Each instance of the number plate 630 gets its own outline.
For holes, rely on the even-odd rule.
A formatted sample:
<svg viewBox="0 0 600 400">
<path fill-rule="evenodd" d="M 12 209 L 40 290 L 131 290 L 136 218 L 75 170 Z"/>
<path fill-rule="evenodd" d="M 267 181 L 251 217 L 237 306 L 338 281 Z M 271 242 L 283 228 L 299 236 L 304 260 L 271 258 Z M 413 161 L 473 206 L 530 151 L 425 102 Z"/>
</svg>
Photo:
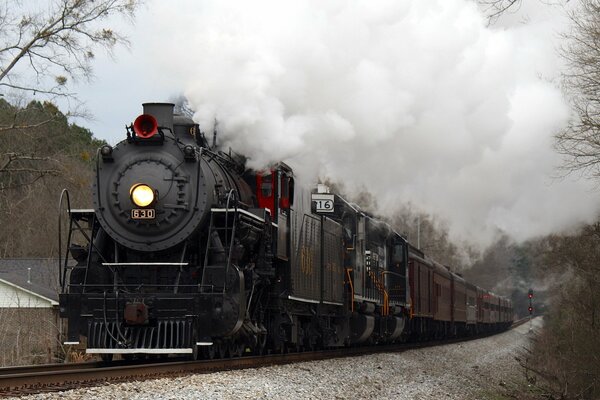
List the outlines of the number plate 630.
<svg viewBox="0 0 600 400">
<path fill-rule="evenodd" d="M 131 218 L 134 219 L 154 219 L 155 217 L 155 210 L 153 209 L 132 209 L 131 212 Z"/>
</svg>

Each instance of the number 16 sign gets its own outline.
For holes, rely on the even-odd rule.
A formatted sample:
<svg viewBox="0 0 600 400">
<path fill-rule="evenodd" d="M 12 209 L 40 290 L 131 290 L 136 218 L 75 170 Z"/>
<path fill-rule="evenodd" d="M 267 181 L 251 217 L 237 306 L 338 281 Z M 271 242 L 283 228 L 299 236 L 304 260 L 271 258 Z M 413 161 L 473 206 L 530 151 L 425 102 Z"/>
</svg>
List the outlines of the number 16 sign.
<svg viewBox="0 0 600 400">
<path fill-rule="evenodd" d="M 312 194 L 312 200 L 315 205 L 315 211 L 318 213 L 334 213 L 334 194 Z"/>
</svg>

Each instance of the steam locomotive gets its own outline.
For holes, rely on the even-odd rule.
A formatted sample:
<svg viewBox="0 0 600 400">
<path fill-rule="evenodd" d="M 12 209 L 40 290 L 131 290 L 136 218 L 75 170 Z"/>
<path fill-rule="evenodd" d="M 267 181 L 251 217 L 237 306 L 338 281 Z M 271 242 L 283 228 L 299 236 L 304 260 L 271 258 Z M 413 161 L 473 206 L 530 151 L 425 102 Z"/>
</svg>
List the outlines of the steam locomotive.
<svg viewBox="0 0 600 400">
<path fill-rule="evenodd" d="M 262 171 L 247 171 L 242 158 L 211 148 L 195 122 L 174 112 L 173 103 L 145 103 L 143 112 L 127 130 L 126 138 L 115 146 L 105 145 L 99 148 L 93 190 L 93 209 L 71 209 L 66 191 L 60 201 L 67 204 L 69 230 L 61 267 L 60 315 L 67 320 L 67 344 L 77 344 L 85 337 L 86 351 L 110 361 L 115 353 L 127 357 L 148 354 L 185 354 L 191 358 L 237 357 L 249 352 L 256 354 L 437 338 L 505 329 L 512 323 L 512 307 L 510 301 L 469 283 L 448 268 L 429 259 L 383 221 L 373 217 L 322 185 L 312 191 L 296 186 L 292 169 L 282 162 Z"/>
</svg>

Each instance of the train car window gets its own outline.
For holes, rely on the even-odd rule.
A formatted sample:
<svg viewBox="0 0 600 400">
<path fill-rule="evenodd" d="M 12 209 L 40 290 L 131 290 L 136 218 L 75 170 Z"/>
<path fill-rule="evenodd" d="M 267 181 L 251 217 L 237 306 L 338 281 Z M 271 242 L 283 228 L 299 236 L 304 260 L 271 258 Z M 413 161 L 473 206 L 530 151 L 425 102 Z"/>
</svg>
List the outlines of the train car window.
<svg viewBox="0 0 600 400">
<path fill-rule="evenodd" d="M 274 181 L 274 175 L 273 171 L 267 171 L 261 174 L 260 173 L 256 175 L 256 191 L 257 201 L 260 208 L 265 208 L 270 210 L 272 217 L 275 217 L 275 198 L 274 194 L 275 190 Z"/>
<path fill-rule="evenodd" d="M 290 178 L 286 175 L 282 173 L 281 175 L 280 173 L 280 182 L 279 180 L 280 186 L 280 208 L 285 209 L 289 208 L 290 207 L 290 203 L 289 194 L 290 193 L 289 188 Z"/>
<path fill-rule="evenodd" d="M 286 199 L 289 195 L 289 179 L 286 175 L 282 174 L 280 176 L 281 197 Z"/>
<path fill-rule="evenodd" d="M 353 217 L 349 214 L 344 214 L 342 217 L 342 223 L 344 235 L 344 241 L 346 246 L 346 250 L 350 251 L 355 249 L 356 244 L 356 237 L 355 233 L 356 227 L 356 222 Z"/>
<path fill-rule="evenodd" d="M 270 174 L 262 176 L 262 180 L 260 189 L 262 192 L 262 196 L 265 197 L 271 197 L 273 193 L 272 175 Z"/>
<path fill-rule="evenodd" d="M 365 253 L 365 266 L 369 269 L 371 268 L 372 260 L 372 258 L 371 251 L 367 250 Z"/>
<path fill-rule="evenodd" d="M 393 249 L 392 262 L 395 267 L 401 270 L 404 266 L 404 247 L 402 243 L 398 243 L 394 245 Z"/>
<path fill-rule="evenodd" d="M 289 179 L 289 200 L 290 206 L 294 206 L 293 205 L 295 190 L 295 184 L 294 179 L 295 178 L 291 177 Z"/>
</svg>

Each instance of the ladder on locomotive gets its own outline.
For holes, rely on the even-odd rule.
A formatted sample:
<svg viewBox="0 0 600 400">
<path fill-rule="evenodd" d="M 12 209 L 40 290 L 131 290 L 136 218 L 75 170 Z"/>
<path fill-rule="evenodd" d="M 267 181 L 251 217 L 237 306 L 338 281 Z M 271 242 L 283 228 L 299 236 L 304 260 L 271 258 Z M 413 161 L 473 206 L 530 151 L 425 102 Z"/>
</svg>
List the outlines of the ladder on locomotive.
<svg viewBox="0 0 600 400">
<path fill-rule="evenodd" d="M 94 209 L 71 209 L 68 189 L 64 189 L 61 195 L 59 205 L 58 242 L 59 247 L 58 251 L 59 255 L 59 283 L 64 294 L 69 286 L 67 282 L 67 277 L 72 270 L 86 268 L 86 274 L 90 264 L 92 253 L 95 247 L 93 241 L 94 232 L 99 228 Z M 63 202 L 66 202 L 66 211 L 69 217 L 69 222 L 67 238 L 63 262 L 62 245 L 62 214 Z M 69 255 L 78 252 L 85 252 L 86 258 L 86 265 L 69 264 Z M 83 246 L 72 243 L 73 238 L 79 234 L 87 243 Z M 98 254 L 102 257 L 99 251 Z"/>
<path fill-rule="evenodd" d="M 389 315 L 389 296 L 388 292 L 385 287 L 384 283 L 380 280 L 377 274 L 373 271 L 369 269 L 368 273 L 371 278 L 377 289 L 381 294 L 383 298 L 383 302 L 381 311 L 381 315 Z"/>
<path fill-rule="evenodd" d="M 235 238 L 238 221 L 238 210 L 237 205 L 232 209 L 226 208 L 222 210 L 218 209 L 211 210 L 210 221 L 207 236 L 207 240 L 204 258 L 200 288 L 202 293 L 226 294 L 227 284 L 227 279 L 231 265 L 231 260 L 235 242 Z M 215 285 L 206 283 L 206 272 L 208 268 L 221 270 L 223 282 L 222 287 L 215 287 Z M 209 260 L 218 253 L 225 253 L 225 265 L 209 265 Z M 214 237 L 215 233 L 218 237 L 218 242 Z M 219 245 L 213 243 L 213 241 L 221 244 Z"/>
<path fill-rule="evenodd" d="M 207 232 L 206 243 L 200 288 L 200 291 L 204 293 L 225 294 L 227 290 L 227 281 L 231 268 L 237 268 L 232 265 L 233 253 L 235 250 L 237 234 L 241 230 L 245 232 L 249 229 L 257 235 L 263 235 L 267 218 L 266 214 L 261 216 L 260 211 L 267 212 L 264 210 L 254 209 L 248 210 L 239 208 L 237 203 L 231 208 L 213 208 L 211 211 L 210 220 Z M 222 285 L 216 285 L 207 283 L 207 269 L 220 270 L 221 275 Z M 219 264 L 211 263 L 211 259 L 219 253 L 224 254 L 224 262 Z M 272 274 L 272 271 L 259 270 L 263 274 Z M 269 260 L 270 253 L 265 253 L 265 258 Z M 219 239 L 212 242 L 215 234 Z"/>
</svg>

